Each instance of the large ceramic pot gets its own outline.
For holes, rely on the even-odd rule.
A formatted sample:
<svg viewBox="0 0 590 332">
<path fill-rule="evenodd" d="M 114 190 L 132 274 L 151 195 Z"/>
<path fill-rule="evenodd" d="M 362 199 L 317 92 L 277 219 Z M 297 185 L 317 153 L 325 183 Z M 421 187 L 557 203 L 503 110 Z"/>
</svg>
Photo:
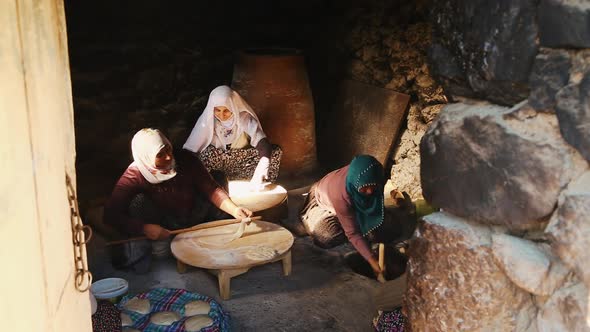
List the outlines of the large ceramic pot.
<svg viewBox="0 0 590 332">
<path fill-rule="evenodd" d="M 281 145 L 283 152 L 280 168 L 280 175 L 296 175 L 312 170 L 317 164 L 316 154 L 315 121 L 313 100 L 302 52 L 294 49 L 248 49 L 238 52 L 233 74 L 232 88 L 240 93 L 253 108 L 260 120 L 264 131 L 271 143 Z"/>
</svg>

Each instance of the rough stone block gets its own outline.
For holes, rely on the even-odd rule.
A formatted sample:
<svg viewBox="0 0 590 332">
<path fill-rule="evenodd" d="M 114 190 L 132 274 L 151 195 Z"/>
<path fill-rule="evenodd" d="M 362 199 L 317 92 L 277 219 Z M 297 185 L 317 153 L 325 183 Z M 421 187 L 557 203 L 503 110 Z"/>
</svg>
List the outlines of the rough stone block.
<svg viewBox="0 0 590 332">
<path fill-rule="evenodd" d="M 563 191 L 559 198 L 558 207 L 551 219 L 546 231 L 553 240 L 552 246 L 561 259 L 570 267 L 575 270 L 580 279 L 584 281 L 586 287 L 590 288 L 590 171 L 586 171 L 581 177 L 570 184 L 565 191 Z"/>
<path fill-rule="evenodd" d="M 569 71 L 571 67 L 571 60 L 568 52 L 561 50 L 544 49 L 536 56 L 529 82 L 531 92 L 528 99 L 530 106 L 539 111 L 555 112 L 556 101 L 555 96 L 557 92 L 568 84 L 569 78 Z"/>
<path fill-rule="evenodd" d="M 433 74 L 439 78 L 451 94 L 484 99 L 503 105 L 512 105 L 528 97 L 528 80 L 533 61 L 538 49 L 536 40 L 538 35 L 536 20 L 537 2 L 533 0 L 507 0 L 497 1 L 475 0 L 445 0 L 433 2 L 433 46 L 430 50 L 430 57 Z"/>
<path fill-rule="evenodd" d="M 559 122 L 561 132 L 566 141 L 573 146 L 590 162 L 590 51 L 578 52 L 573 58 L 570 81 L 568 85 L 559 91 L 556 96 L 557 105 L 556 112 Z"/>
<path fill-rule="evenodd" d="M 548 245 L 536 243 L 516 237 L 504 234 L 492 234 L 492 247 L 495 260 L 512 282 L 524 290 L 533 294 L 543 296 L 551 295 L 558 287 L 562 285 L 569 271 L 558 258 L 551 253 Z"/>
<path fill-rule="evenodd" d="M 543 304 L 538 313 L 536 323 L 539 332 L 569 331 L 586 332 L 590 332 L 590 314 L 588 309 L 589 295 L 588 289 L 580 282 L 573 278 L 558 290 Z"/>
<path fill-rule="evenodd" d="M 534 319 L 534 305 L 530 295 L 514 285 L 495 262 L 492 252 L 491 227 L 477 224 L 445 213 L 435 213 L 424 217 L 417 230 L 409 248 L 408 289 L 405 295 L 404 304 L 411 331 L 525 331 Z"/>
<path fill-rule="evenodd" d="M 537 113 L 526 107 L 511 109 L 489 105 L 450 104 L 444 108 L 422 139 L 420 146 L 421 158 L 421 178 L 424 198 L 432 204 L 456 215 L 485 223 L 506 225 L 513 229 L 535 229 L 552 213 L 561 189 L 587 168 L 587 162 L 563 140 L 558 130 L 557 118 L 553 114 Z"/>
<path fill-rule="evenodd" d="M 583 0 L 541 0 L 538 8 L 539 32 L 540 44 L 545 47 L 562 48 L 590 48 L 590 2 Z"/>
</svg>

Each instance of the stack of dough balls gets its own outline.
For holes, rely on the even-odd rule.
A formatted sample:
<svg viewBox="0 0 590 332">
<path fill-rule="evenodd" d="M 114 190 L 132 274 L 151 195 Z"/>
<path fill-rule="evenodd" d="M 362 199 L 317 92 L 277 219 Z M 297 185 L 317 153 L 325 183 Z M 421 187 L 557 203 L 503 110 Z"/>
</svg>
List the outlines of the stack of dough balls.
<svg viewBox="0 0 590 332">
<path fill-rule="evenodd" d="M 190 317 L 185 321 L 184 325 L 187 332 L 198 332 L 203 328 L 211 325 L 213 321 L 208 315 L 210 308 L 210 304 L 204 301 L 191 301 L 185 305 L 185 317 Z"/>
<path fill-rule="evenodd" d="M 198 332 L 203 328 L 211 325 L 214 321 L 207 315 L 211 309 L 209 303 L 202 301 L 191 301 L 184 305 L 184 317 L 188 317 L 184 324 L 185 330 L 188 332 Z M 163 311 L 161 312 L 157 312 L 151 315 L 150 322 L 154 324 L 166 326 L 171 325 L 183 318 L 177 312 L 169 311 Z M 149 300 L 145 299 L 133 298 L 124 305 L 125 309 L 136 312 L 143 315 L 150 313 L 151 306 Z M 135 329 L 130 328 L 134 323 L 128 314 L 121 313 L 121 320 L 124 331 L 135 332 Z"/>
<path fill-rule="evenodd" d="M 157 325 L 171 325 L 177 321 L 181 318 L 180 315 L 175 312 L 171 311 L 164 311 L 160 312 L 157 312 L 153 314 L 150 318 L 150 322 Z"/>
<path fill-rule="evenodd" d="M 151 307 L 150 303 L 148 299 L 133 298 L 127 302 L 124 306 L 126 310 L 137 312 L 141 314 L 146 314 L 150 312 Z M 121 313 L 121 325 L 124 327 L 132 326 L 133 322 L 130 316 L 125 313 Z M 133 331 L 132 329 L 128 331 Z"/>
</svg>

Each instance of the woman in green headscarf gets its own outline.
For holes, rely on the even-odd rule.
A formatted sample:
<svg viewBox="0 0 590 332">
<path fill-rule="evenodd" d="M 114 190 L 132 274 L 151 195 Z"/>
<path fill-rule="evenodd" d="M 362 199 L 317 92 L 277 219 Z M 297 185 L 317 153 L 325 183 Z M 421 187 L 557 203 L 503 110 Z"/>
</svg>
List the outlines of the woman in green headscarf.
<svg viewBox="0 0 590 332">
<path fill-rule="evenodd" d="M 382 225 L 384 218 L 384 204 L 383 189 L 385 181 L 383 167 L 374 157 L 367 155 L 361 155 L 354 158 L 349 165 L 329 173 L 311 187 L 300 215 L 301 221 L 305 227 L 306 232 L 311 236 L 315 244 L 323 248 L 330 248 L 342 244 L 348 239 L 357 250 L 371 266 L 376 276 L 380 276 L 382 272 L 377 259 L 371 250 L 367 237 L 371 235 Z"/>
</svg>

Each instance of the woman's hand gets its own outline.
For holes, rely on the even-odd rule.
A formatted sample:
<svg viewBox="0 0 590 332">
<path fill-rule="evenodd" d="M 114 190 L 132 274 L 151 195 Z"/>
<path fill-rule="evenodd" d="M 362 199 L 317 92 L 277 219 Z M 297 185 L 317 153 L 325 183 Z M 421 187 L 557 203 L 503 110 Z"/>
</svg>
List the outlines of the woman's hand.
<svg viewBox="0 0 590 332">
<path fill-rule="evenodd" d="M 384 276 L 384 272 L 380 267 L 377 261 L 374 258 L 369 260 L 369 264 L 370 264 L 374 274 L 376 278 L 379 282 L 383 283 L 386 281 Z"/>
<path fill-rule="evenodd" d="M 265 182 L 268 178 L 268 174 L 270 162 L 269 158 L 265 157 L 262 157 L 258 163 L 251 180 L 250 183 L 255 189 L 259 188 L 263 182 Z"/>
<path fill-rule="evenodd" d="M 253 213 L 249 209 L 243 208 L 245 207 L 236 206 L 233 213 L 232 214 L 236 219 L 240 219 L 244 218 L 251 217 Z"/>
<path fill-rule="evenodd" d="M 143 227 L 143 232 L 146 237 L 151 240 L 162 240 L 168 238 L 170 235 L 170 231 L 156 224 L 144 224 Z"/>
</svg>

